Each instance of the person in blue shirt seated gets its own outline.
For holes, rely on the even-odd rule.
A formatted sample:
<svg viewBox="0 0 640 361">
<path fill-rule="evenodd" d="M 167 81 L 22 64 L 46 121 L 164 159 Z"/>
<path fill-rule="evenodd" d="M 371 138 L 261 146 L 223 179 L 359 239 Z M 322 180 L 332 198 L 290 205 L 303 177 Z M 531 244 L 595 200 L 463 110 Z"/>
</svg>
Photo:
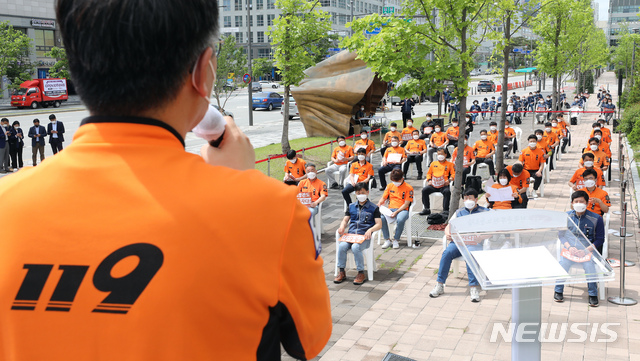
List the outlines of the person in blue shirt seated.
<svg viewBox="0 0 640 361">
<path fill-rule="evenodd" d="M 562 243 L 562 247 L 569 250 L 571 254 L 577 257 L 583 257 L 588 255 L 595 250 L 601 254 L 604 241 L 604 222 L 600 215 L 587 210 L 587 205 L 589 201 L 589 195 L 584 191 L 580 190 L 573 193 L 571 197 L 571 202 L 572 210 L 567 212 L 570 219 L 574 222 L 569 224 L 569 230 L 564 232 L 572 232 L 576 237 L 565 237 L 559 233 L 559 238 Z M 574 265 L 581 264 L 585 272 L 592 275 L 596 273 L 593 258 L 582 262 L 575 262 L 564 257 L 561 257 L 560 264 L 567 272 Z M 597 282 L 588 282 L 588 302 L 591 307 L 597 307 L 599 303 L 597 286 Z M 564 288 L 564 284 L 556 284 L 554 292 L 554 301 L 559 302 L 564 302 L 563 292 Z M 575 247 L 575 242 L 581 242 L 582 245 L 578 248 Z M 582 233 L 586 237 L 586 241 L 582 236 Z"/>
<path fill-rule="evenodd" d="M 369 191 L 367 183 L 362 182 L 355 185 L 355 192 L 357 201 L 350 204 L 339 227 L 338 232 L 342 236 L 345 232 L 351 234 L 363 235 L 365 239 L 362 243 L 358 243 L 340 242 L 337 250 L 339 274 L 334 280 L 334 283 L 341 283 L 347 280 L 345 268 L 346 264 L 347 252 L 350 248 L 353 253 L 358 273 L 354 280 L 354 284 L 359 285 L 363 284 L 366 279 L 364 272 L 364 258 L 362 252 L 370 246 L 372 233 L 382 228 L 380 208 L 368 199 Z"/>
<path fill-rule="evenodd" d="M 444 285 L 448 276 L 453 259 L 460 257 L 461 253 L 457 246 L 452 240 L 450 225 L 447 225 L 444 232 L 446 239 L 450 242 L 442 255 L 438 271 L 437 284 L 430 293 L 430 297 L 435 298 L 444 293 Z M 469 188 L 463 193 L 464 207 L 457 210 L 454 217 L 460 217 L 483 212 L 490 211 L 490 209 L 477 205 L 478 193 L 474 188 Z M 469 281 L 471 302 L 480 302 L 479 290 L 480 292 L 479 284 L 476 278 L 467 264 L 467 273 Z M 467 244 L 468 250 L 477 250 L 482 249 L 482 240 L 477 244 Z"/>
</svg>

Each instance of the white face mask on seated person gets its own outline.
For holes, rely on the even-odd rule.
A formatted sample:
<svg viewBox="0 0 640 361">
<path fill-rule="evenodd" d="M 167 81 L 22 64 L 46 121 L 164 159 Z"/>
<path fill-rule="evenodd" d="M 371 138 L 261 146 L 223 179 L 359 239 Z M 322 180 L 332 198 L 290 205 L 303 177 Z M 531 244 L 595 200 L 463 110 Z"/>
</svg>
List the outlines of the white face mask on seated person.
<svg viewBox="0 0 640 361">
<path fill-rule="evenodd" d="M 590 188 L 595 187 L 596 185 L 596 181 L 591 179 L 587 180 L 585 180 L 584 183 L 585 187 Z"/>
<path fill-rule="evenodd" d="M 596 151 L 598 149 L 598 145 L 590 145 L 590 149 L 593 151 Z"/>
<path fill-rule="evenodd" d="M 364 140 L 368 138 L 368 135 L 366 134 L 361 134 L 360 138 L 361 136 L 361 140 L 362 138 Z"/>
<path fill-rule="evenodd" d="M 538 143 L 533 142 L 529 142 L 529 146 L 531 149 L 535 149 L 537 144 Z"/>
<path fill-rule="evenodd" d="M 584 166 L 587 167 L 593 167 L 594 165 L 594 161 L 584 161 Z"/>
<path fill-rule="evenodd" d="M 360 161 L 364 161 L 366 158 L 366 156 L 364 155 L 358 155 L 358 160 Z"/>
<path fill-rule="evenodd" d="M 508 179 L 504 178 L 500 178 L 499 181 L 500 184 L 503 185 L 507 185 L 508 181 Z"/>
<path fill-rule="evenodd" d="M 441 162 L 444 161 L 446 157 L 444 156 L 446 155 L 437 155 L 438 162 L 439 161 Z"/>
<path fill-rule="evenodd" d="M 578 213 L 582 213 L 586 211 L 587 207 L 587 205 L 583 203 L 573 203 L 572 205 L 574 210 Z"/>
<path fill-rule="evenodd" d="M 413 135 L 413 139 L 416 140 L 420 139 L 419 138 L 419 135 Z"/>
<path fill-rule="evenodd" d="M 412 127 L 413 125 L 413 123 L 411 122 L 407 122 L 407 127 Z"/>
<path fill-rule="evenodd" d="M 364 202 L 368 199 L 368 195 L 366 194 L 356 194 L 356 197 L 359 202 Z"/>
<path fill-rule="evenodd" d="M 399 187 L 402 183 L 402 181 L 397 181 L 399 182 L 393 181 L 391 182 L 397 187 Z"/>
<path fill-rule="evenodd" d="M 394 141 L 392 142 L 391 143 L 392 148 L 393 147 L 397 147 L 398 146 L 398 142 Z"/>
<path fill-rule="evenodd" d="M 342 141 L 338 141 L 340 142 L 338 143 L 340 147 L 344 147 L 346 144 L 347 143 L 343 140 L 340 140 Z"/>
<path fill-rule="evenodd" d="M 318 175 L 314 172 L 308 172 L 307 175 L 310 180 L 312 180 L 316 179 L 316 175 Z"/>
<path fill-rule="evenodd" d="M 467 208 L 469 210 L 473 209 L 476 205 L 476 202 L 472 200 L 464 200 L 464 203 L 463 201 L 465 208 Z"/>
</svg>

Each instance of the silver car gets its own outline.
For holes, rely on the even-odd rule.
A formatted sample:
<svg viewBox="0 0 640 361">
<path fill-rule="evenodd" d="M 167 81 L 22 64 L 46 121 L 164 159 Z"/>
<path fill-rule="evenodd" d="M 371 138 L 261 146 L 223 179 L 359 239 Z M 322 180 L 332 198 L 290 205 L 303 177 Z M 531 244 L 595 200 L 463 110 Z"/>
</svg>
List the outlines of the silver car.
<svg viewBox="0 0 640 361">
<path fill-rule="evenodd" d="M 289 120 L 293 119 L 295 117 L 300 117 L 300 114 L 298 110 L 297 104 L 293 96 L 289 96 Z M 281 114 L 284 114 L 284 110 L 281 110 Z M 284 109 L 284 104 L 283 102 L 283 108 L 281 109 Z"/>
</svg>

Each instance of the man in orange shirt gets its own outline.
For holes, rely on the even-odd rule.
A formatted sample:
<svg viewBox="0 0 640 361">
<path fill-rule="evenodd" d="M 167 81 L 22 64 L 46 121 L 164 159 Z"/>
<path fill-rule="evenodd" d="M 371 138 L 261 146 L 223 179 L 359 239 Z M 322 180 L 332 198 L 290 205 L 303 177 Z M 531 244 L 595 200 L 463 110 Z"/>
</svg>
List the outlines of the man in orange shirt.
<svg viewBox="0 0 640 361">
<path fill-rule="evenodd" d="M 342 191 L 342 194 L 347 206 L 351 203 L 350 193 L 353 192 L 357 183 L 368 183 L 371 178 L 374 177 L 374 172 L 373 167 L 370 163 L 366 161 L 366 151 L 364 147 L 357 150 L 357 161 L 351 164 L 350 173 L 348 178 L 348 183 Z"/>
<path fill-rule="evenodd" d="M 386 148 L 390 146 L 392 139 L 394 136 L 400 139 L 402 135 L 401 133 L 397 131 L 397 126 L 396 122 L 391 122 L 390 125 L 389 131 L 385 134 L 381 147 L 380 152 L 382 157 L 384 157 L 386 149 Z"/>
<path fill-rule="evenodd" d="M 551 151 L 550 160 L 550 170 L 555 170 L 554 163 L 555 155 L 556 151 L 556 147 L 560 144 L 560 139 L 557 133 L 553 131 L 551 122 L 545 122 L 545 130 L 543 134 L 543 139 L 545 139 L 547 143 L 550 153 Z"/>
<path fill-rule="evenodd" d="M 331 160 L 334 163 L 325 169 L 325 173 L 328 179 L 331 183 L 331 189 L 335 189 L 342 188 L 343 182 L 348 170 L 348 163 L 353 160 L 354 156 L 352 147 L 346 144 L 345 136 L 337 136 L 338 147 L 334 148 L 332 153 Z M 338 172 L 338 181 L 335 176 Z"/>
<path fill-rule="evenodd" d="M 427 150 L 427 146 L 424 140 L 419 138 L 419 132 L 416 128 L 413 132 L 411 140 L 407 142 L 405 148 L 407 155 L 407 160 L 403 166 L 403 171 L 405 178 L 410 163 L 415 163 L 417 170 L 418 174 L 417 178 L 418 180 L 422 179 L 422 166 L 423 156 Z"/>
<path fill-rule="evenodd" d="M 488 138 L 487 131 L 484 129 L 480 131 L 480 140 L 476 141 L 473 147 L 474 151 L 476 154 L 476 168 L 477 164 L 484 163 L 489 166 L 489 171 L 491 176 L 495 176 L 495 171 L 494 164 L 492 158 L 493 154 L 495 154 L 495 148 L 492 142 Z"/>
<path fill-rule="evenodd" d="M 585 188 L 580 189 L 586 192 L 589 196 L 589 201 L 587 207 L 587 209 L 597 214 L 603 215 L 608 212 L 611 205 L 611 203 L 607 192 L 596 186 L 597 172 L 592 169 L 588 169 L 583 172 L 582 176 L 584 180 Z"/>
<path fill-rule="evenodd" d="M 357 153 L 358 149 L 363 148 L 366 150 L 366 158 L 367 162 L 371 162 L 371 154 L 374 152 L 375 148 L 375 144 L 370 138 L 369 140 L 369 135 L 367 131 L 363 130 L 360 135 L 360 139 L 355 143 L 354 148 L 354 152 Z"/>
<path fill-rule="evenodd" d="M 533 134 L 528 136 L 528 147 L 523 149 L 519 157 L 519 162 L 523 165 L 523 169 L 527 170 L 534 179 L 533 197 L 537 198 L 537 191 L 542 181 L 542 167 L 545 162 L 545 151 L 537 146 L 537 136 Z"/>
<path fill-rule="evenodd" d="M 438 192 L 442 193 L 443 197 L 443 212 L 448 214 L 450 201 L 450 192 L 449 185 L 453 180 L 455 175 L 454 164 L 446 160 L 446 153 L 444 149 L 439 149 L 437 155 L 437 160 L 433 162 L 430 166 L 426 176 L 427 182 L 427 186 L 423 188 L 422 193 L 423 210 L 418 214 L 423 215 L 427 215 L 431 214 L 430 207 L 430 202 L 429 198 L 430 194 Z"/>
<path fill-rule="evenodd" d="M 509 172 L 511 176 L 510 184 L 516 187 L 517 192 L 520 194 L 520 198 L 522 199 L 522 203 L 514 204 L 514 208 L 527 208 L 528 203 L 528 199 L 527 192 L 529 186 L 530 180 L 530 173 L 524 169 L 523 165 L 519 163 L 514 164 L 506 167 Z"/>
<path fill-rule="evenodd" d="M 413 139 L 412 132 L 418 129 L 413 126 L 413 120 L 408 118 L 407 122 L 407 126 L 402 130 L 401 135 L 401 142 L 402 140 L 401 146 L 404 147 L 406 146 L 407 142 Z"/>
<path fill-rule="evenodd" d="M 454 119 L 451 126 L 447 129 L 446 133 L 448 144 L 448 145 L 457 146 L 458 143 L 459 131 L 458 119 Z"/>
<path fill-rule="evenodd" d="M 570 136 L 571 138 L 569 126 L 564 119 L 563 115 L 562 113 L 558 113 L 556 117 L 557 126 L 561 128 L 562 128 L 562 144 L 561 149 L 562 153 L 565 153 L 566 146 L 570 143 Z M 553 120 L 552 123 L 552 127 L 556 127 L 553 124 Z"/>
<path fill-rule="evenodd" d="M 606 153 L 600 149 L 600 141 L 594 137 L 589 139 L 589 147 L 584 149 L 583 153 L 592 153 L 594 156 L 594 166 L 600 168 L 603 172 L 607 170 L 609 166 Z M 582 166 L 582 159 L 580 162 Z"/>
<path fill-rule="evenodd" d="M 381 186 L 380 190 L 385 190 L 387 185 L 386 178 L 386 174 L 390 172 L 394 169 L 401 169 L 402 165 L 406 160 L 406 153 L 405 149 L 400 146 L 399 138 L 394 135 L 391 139 L 391 144 L 386 150 L 382 160 L 382 166 L 378 170 L 380 181 Z"/>
<path fill-rule="evenodd" d="M 592 130 L 590 134 L 590 138 L 595 136 L 595 131 L 600 130 L 602 134 L 602 138 L 601 141 L 606 142 L 610 144 L 612 142 L 611 133 L 609 129 L 604 126 L 604 119 L 599 119 L 598 121 L 593 123 L 592 126 Z"/>
<path fill-rule="evenodd" d="M 512 150 L 515 154 L 517 147 L 515 140 L 516 136 L 515 130 L 510 126 L 510 123 L 507 118 L 505 121 L 505 133 L 503 149 L 506 158 L 510 158 Z"/>
<path fill-rule="evenodd" d="M 463 178 L 462 182 L 465 184 L 466 177 L 470 172 L 475 163 L 475 158 L 474 149 L 468 145 L 468 136 L 469 135 L 465 134 L 464 148 L 463 155 Z M 452 154 L 451 160 L 455 165 L 455 159 L 457 158 L 457 154 L 458 148 L 456 147 Z"/>
<path fill-rule="evenodd" d="M 434 131 L 430 139 L 430 147 L 428 151 L 428 159 L 429 165 L 433 160 L 433 154 L 440 149 L 446 149 L 449 143 L 448 137 L 447 137 L 446 133 L 442 132 L 442 128 L 440 123 L 436 123 L 434 127 Z"/>
<path fill-rule="evenodd" d="M 594 138 L 595 138 L 601 141 L 600 142 L 599 150 L 603 151 L 607 156 L 607 160 L 610 162 L 612 155 L 610 148 L 610 143 L 605 142 L 602 138 L 602 131 L 600 130 L 596 130 L 592 133 L 594 133 Z"/>
<path fill-rule="evenodd" d="M 385 241 L 381 248 L 385 249 L 391 246 L 395 249 L 399 248 L 399 240 L 402 234 L 405 222 L 409 219 L 409 207 L 413 201 L 414 191 L 413 187 L 404 181 L 402 170 L 394 169 L 390 175 L 392 183 L 387 186 L 382 196 L 377 205 L 380 207 L 384 205 L 388 200 L 388 209 L 391 213 L 387 214 L 381 208 L 382 218 L 382 230 Z M 390 237 L 388 223 L 394 219 L 397 223 L 393 240 Z"/>
<path fill-rule="evenodd" d="M 296 190 L 253 169 L 256 157 L 250 142 L 230 117 L 223 118 L 209 103 L 216 74 L 217 60 L 214 39 L 218 32 L 219 2 L 207 0 L 153 2 L 153 12 L 148 9 L 149 2 L 138 0 L 57 0 L 57 20 L 72 79 L 90 115 L 83 120 L 70 145 L 40 165 L 0 178 L 1 209 L 12 217 L 0 236 L 0 360 L 155 360 L 233 360 L 280 359 L 282 348 L 296 359 L 313 359 L 324 347 L 332 334 L 331 308 L 319 244 L 315 244 L 309 222 L 310 212 L 296 200 Z M 226 121 L 224 136 L 201 148 L 202 157 L 185 151 L 184 136 L 200 122 L 207 112 L 218 122 Z M 33 227 L 34 205 L 48 217 L 38 220 L 38 227 Z M 42 202 L 42 194 L 55 194 L 62 202 Z M 258 216 L 247 213 L 248 207 L 262 210 Z"/>
<path fill-rule="evenodd" d="M 308 178 L 301 181 L 298 186 L 298 198 L 303 205 L 307 206 L 311 214 L 312 219 L 318 212 L 320 204 L 325 201 L 328 195 L 327 187 L 324 182 L 317 178 L 317 172 L 315 164 L 308 162 L 306 170 Z"/>
<path fill-rule="evenodd" d="M 582 153 L 582 161 L 584 166 L 576 170 L 568 183 L 574 192 L 580 190 L 584 188 L 584 180 L 582 175 L 586 169 L 592 169 L 596 171 L 597 175 L 596 180 L 596 185 L 600 187 L 605 186 L 605 182 L 602 171 L 598 168 L 594 166 L 594 155 L 591 153 Z"/>
<path fill-rule="evenodd" d="M 289 150 L 286 155 L 287 160 L 284 167 L 284 183 L 288 185 L 297 185 L 301 180 L 306 178 L 305 167 L 306 169 L 306 162 L 302 158 L 298 158 L 295 150 Z"/>
<path fill-rule="evenodd" d="M 487 139 L 494 145 L 494 149 L 497 145 L 498 141 L 498 136 L 499 134 L 497 128 L 497 122 L 493 121 L 491 122 L 490 123 L 490 128 L 488 133 L 487 134 Z"/>
</svg>

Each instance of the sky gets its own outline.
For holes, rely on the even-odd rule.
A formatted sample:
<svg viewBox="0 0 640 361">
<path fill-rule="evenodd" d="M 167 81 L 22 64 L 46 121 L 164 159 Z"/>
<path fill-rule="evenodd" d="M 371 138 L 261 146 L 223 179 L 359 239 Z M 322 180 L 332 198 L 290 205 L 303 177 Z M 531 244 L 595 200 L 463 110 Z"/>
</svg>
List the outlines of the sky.
<svg viewBox="0 0 640 361">
<path fill-rule="evenodd" d="M 609 0 L 596 0 L 596 1 L 599 5 L 599 19 L 600 21 L 604 21 L 608 20 L 608 14 Z"/>
</svg>

